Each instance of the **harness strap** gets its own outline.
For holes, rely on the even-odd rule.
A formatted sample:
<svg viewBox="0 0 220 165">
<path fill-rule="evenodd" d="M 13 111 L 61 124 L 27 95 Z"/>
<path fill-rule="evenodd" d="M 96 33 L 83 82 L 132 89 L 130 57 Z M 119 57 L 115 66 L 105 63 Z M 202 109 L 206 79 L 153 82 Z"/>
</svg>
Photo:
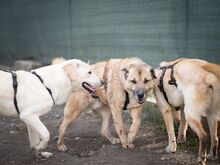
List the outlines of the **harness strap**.
<svg viewBox="0 0 220 165">
<path fill-rule="evenodd" d="M 165 91 L 163 81 L 166 70 L 167 69 L 162 69 L 162 74 L 159 81 L 160 82 L 158 86 L 164 97 L 168 104 L 170 105 L 167 95 Z"/>
<path fill-rule="evenodd" d="M 12 79 L 13 86 L 14 92 L 14 105 L 16 110 L 19 116 L 20 113 L 19 110 L 17 103 L 16 94 L 17 96 L 17 89 L 18 85 L 17 78 L 17 74 L 15 72 L 11 71 Z"/>
<path fill-rule="evenodd" d="M 99 98 L 99 97 L 95 95 L 90 95 L 94 98 Z"/>
<path fill-rule="evenodd" d="M 34 71 L 30 73 L 34 74 L 37 78 L 38 78 L 45 87 L 50 95 L 53 101 L 53 104 L 55 104 L 55 102 L 52 94 L 52 90 L 48 87 L 46 86 L 41 76 L 39 75 Z"/>
<path fill-rule="evenodd" d="M 124 103 L 123 110 L 127 110 L 127 107 L 130 102 L 129 98 L 129 94 L 126 90 L 125 93 L 126 98 Z"/>
<path fill-rule="evenodd" d="M 178 85 L 176 82 L 176 80 L 174 76 L 174 66 L 182 60 L 180 60 L 171 65 L 167 66 L 160 67 L 159 69 L 162 70 L 162 74 L 159 81 L 159 85 L 158 86 L 161 92 L 162 92 L 165 99 L 170 106 L 172 106 L 169 102 L 166 92 L 164 88 L 164 84 L 163 82 L 164 76 L 166 72 L 167 69 L 171 69 L 170 76 L 170 80 L 168 82 L 169 85 L 174 85 L 177 89 Z"/>
</svg>

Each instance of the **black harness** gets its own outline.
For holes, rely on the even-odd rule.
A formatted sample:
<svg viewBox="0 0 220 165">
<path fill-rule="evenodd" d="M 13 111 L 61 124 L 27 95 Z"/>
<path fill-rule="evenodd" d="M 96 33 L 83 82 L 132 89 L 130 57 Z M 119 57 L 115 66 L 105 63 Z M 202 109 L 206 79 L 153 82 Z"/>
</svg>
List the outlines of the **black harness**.
<svg viewBox="0 0 220 165">
<path fill-rule="evenodd" d="M 130 102 L 129 98 L 129 94 L 126 90 L 125 93 L 126 98 L 124 103 L 123 110 L 127 110 L 127 107 Z"/>
<path fill-rule="evenodd" d="M 15 72 L 11 71 L 7 71 L 3 70 L 6 72 L 10 72 L 12 77 L 12 84 L 14 91 L 14 100 L 13 98 L 15 108 L 18 114 L 19 115 L 20 115 L 19 106 L 18 108 L 17 100 L 16 95 L 17 97 L 17 87 L 18 89 L 17 74 Z M 43 80 L 36 72 L 32 72 L 32 74 L 33 74 L 38 77 L 38 78 L 45 87 L 49 93 L 53 101 L 53 103 L 55 103 L 54 98 L 53 98 L 51 89 L 49 88 L 45 85 Z"/>
<path fill-rule="evenodd" d="M 14 91 L 14 105 L 16 110 L 19 116 L 20 112 L 17 104 L 16 94 L 17 96 L 17 89 L 18 85 L 17 78 L 17 74 L 15 72 L 11 71 L 12 79 L 12 83 Z"/>
<path fill-rule="evenodd" d="M 166 92 L 164 88 L 164 86 L 163 82 L 164 76 L 166 72 L 167 68 L 168 69 L 172 70 L 170 72 L 170 80 L 168 82 L 169 85 L 174 85 L 177 89 L 178 85 L 176 82 L 176 80 L 174 76 L 174 67 L 177 63 L 181 61 L 182 60 L 178 61 L 175 63 L 171 65 L 167 66 L 160 67 L 159 69 L 162 70 L 162 74 L 159 81 L 159 85 L 158 86 L 164 97 L 167 102 L 170 106 L 172 106 L 169 102 Z"/>
<path fill-rule="evenodd" d="M 38 78 L 45 87 L 48 92 L 50 95 L 53 101 L 53 104 L 55 104 L 55 102 L 52 94 L 52 90 L 48 87 L 46 86 L 41 76 L 39 75 L 34 71 L 30 73 L 34 74 L 37 78 Z"/>
</svg>

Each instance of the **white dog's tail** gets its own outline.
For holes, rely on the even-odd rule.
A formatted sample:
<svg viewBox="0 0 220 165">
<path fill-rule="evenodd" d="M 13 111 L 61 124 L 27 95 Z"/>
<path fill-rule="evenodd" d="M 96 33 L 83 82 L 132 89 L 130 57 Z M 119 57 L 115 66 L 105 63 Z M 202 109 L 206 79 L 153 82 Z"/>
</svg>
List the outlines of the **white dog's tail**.
<svg viewBox="0 0 220 165">
<path fill-rule="evenodd" d="M 52 65 L 60 63 L 66 61 L 66 59 L 62 57 L 56 57 L 58 58 L 54 58 L 52 61 Z"/>
</svg>

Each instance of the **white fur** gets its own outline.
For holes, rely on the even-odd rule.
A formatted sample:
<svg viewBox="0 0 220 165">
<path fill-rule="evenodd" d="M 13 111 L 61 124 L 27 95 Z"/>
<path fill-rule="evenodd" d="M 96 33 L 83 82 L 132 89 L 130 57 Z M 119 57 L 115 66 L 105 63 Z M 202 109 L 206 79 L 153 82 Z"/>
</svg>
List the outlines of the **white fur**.
<svg viewBox="0 0 220 165">
<path fill-rule="evenodd" d="M 36 76 L 29 72 L 23 71 L 16 71 L 18 84 L 17 93 L 17 101 L 20 113 L 20 119 L 26 123 L 28 130 L 30 143 L 30 147 L 40 154 L 39 156 L 44 157 L 48 157 L 52 155 L 50 153 L 40 152 L 47 146 L 50 136 L 49 132 L 45 126 L 41 121 L 39 117 L 45 114 L 50 111 L 53 105 L 53 101 L 49 93 L 44 86 Z M 91 69 L 89 65 L 79 60 L 72 59 L 64 62 L 44 67 L 34 70 L 37 74 L 41 76 L 46 86 L 51 89 L 55 104 L 61 104 L 65 103 L 67 99 L 70 94 L 76 87 L 81 87 L 81 82 L 86 82 L 90 84 L 95 87 L 101 86 L 101 79 L 94 74 L 87 74 Z M 9 116 L 18 116 L 14 103 L 14 91 L 13 89 L 11 73 L 0 71 L 0 113 Z M 72 81 L 63 67 L 69 64 L 78 64 L 76 70 L 71 71 L 77 74 L 76 79 Z M 73 85 L 78 82 L 78 86 Z"/>
</svg>

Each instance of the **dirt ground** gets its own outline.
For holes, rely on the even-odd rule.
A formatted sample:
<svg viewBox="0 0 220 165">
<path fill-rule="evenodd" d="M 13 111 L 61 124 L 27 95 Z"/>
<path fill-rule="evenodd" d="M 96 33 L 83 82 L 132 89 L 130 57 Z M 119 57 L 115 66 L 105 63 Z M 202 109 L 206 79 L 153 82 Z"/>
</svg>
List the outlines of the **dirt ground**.
<svg viewBox="0 0 220 165">
<path fill-rule="evenodd" d="M 30 151 L 26 126 L 18 119 L 5 117 L 6 116 L 0 116 L 0 165 L 62 165 L 103 165 L 101 164 L 110 165 L 162 165 L 185 164 L 196 164 L 196 159 L 197 151 L 193 151 L 189 149 L 185 149 L 179 148 L 175 154 L 167 154 L 163 151 L 167 144 L 167 135 L 159 135 L 161 130 L 157 125 L 152 124 L 148 124 L 148 122 L 143 122 L 137 138 L 134 142 L 135 148 L 124 150 L 120 144 L 112 145 L 104 138 L 100 134 L 101 120 L 89 110 L 83 112 L 78 120 L 69 127 L 66 136 L 66 144 L 68 148 L 68 151 L 64 153 L 60 152 L 56 149 L 56 145 L 58 133 L 58 129 L 63 117 L 63 106 L 57 106 L 49 113 L 42 117 L 43 122 L 45 123 L 51 134 L 51 138 L 47 150 L 48 151 L 53 153 L 53 157 L 47 160 L 37 160 L 33 159 L 33 155 Z M 131 122 L 128 112 L 124 112 L 124 116 L 127 129 Z M 115 136 L 116 134 L 113 124 L 111 124 L 111 130 Z M 218 164 L 215 161 L 208 161 L 208 165 Z M 148 115 L 144 112 L 143 114 L 143 118 Z"/>
</svg>

